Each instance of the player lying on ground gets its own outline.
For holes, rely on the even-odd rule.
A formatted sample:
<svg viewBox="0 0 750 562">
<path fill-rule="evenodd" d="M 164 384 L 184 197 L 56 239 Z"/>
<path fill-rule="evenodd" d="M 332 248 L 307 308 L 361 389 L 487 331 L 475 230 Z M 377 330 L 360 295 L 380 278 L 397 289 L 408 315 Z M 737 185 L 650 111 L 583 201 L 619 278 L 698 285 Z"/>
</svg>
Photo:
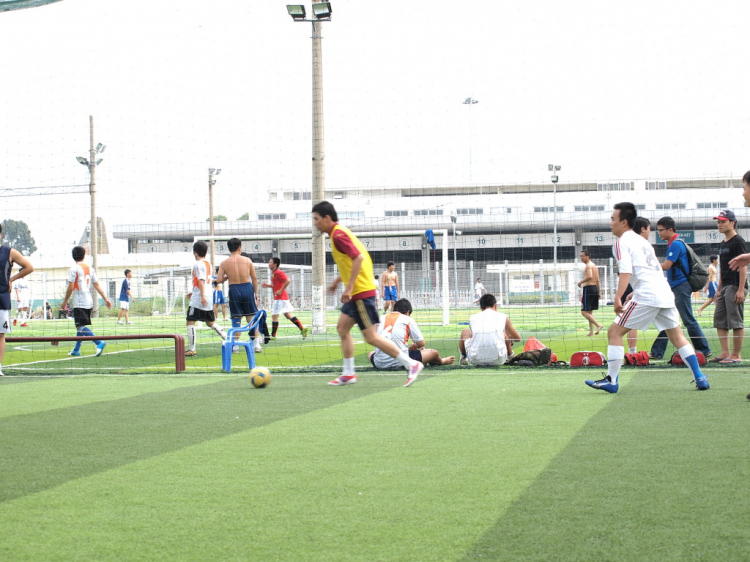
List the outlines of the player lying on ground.
<svg viewBox="0 0 750 562">
<path fill-rule="evenodd" d="M 381 317 L 378 327 L 378 334 L 395 343 L 402 352 L 407 352 L 410 358 L 425 365 L 449 365 L 455 363 L 455 356 L 442 358 L 436 349 L 425 349 L 425 340 L 415 320 L 411 318 L 412 307 L 408 299 L 400 299 L 393 305 L 393 311 Z M 368 353 L 368 357 L 375 369 L 387 370 L 401 369 L 401 363 L 379 350 Z M 413 341 L 412 345 L 408 346 L 409 339 Z"/>
</svg>

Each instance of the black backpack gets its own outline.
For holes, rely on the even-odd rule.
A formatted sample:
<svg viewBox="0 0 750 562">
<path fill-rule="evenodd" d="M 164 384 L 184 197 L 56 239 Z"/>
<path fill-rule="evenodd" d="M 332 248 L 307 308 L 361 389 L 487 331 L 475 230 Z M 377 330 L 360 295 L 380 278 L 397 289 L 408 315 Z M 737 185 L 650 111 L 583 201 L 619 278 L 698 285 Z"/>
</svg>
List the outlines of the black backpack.
<svg viewBox="0 0 750 562">
<path fill-rule="evenodd" d="M 549 348 L 544 348 L 542 349 L 532 350 L 521 352 L 510 359 L 506 364 L 520 366 L 538 366 L 547 365 L 551 362 L 552 350 Z"/>
<path fill-rule="evenodd" d="M 689 269 L 688 273 L 685 271 L 680 259 L 679 258 L 675 264 L 685 275 L 690 286 L 693 291 L 698 291 L 703 289 L 707 283 L 709 274 L 707 268 L 702 264 L 697 256 L 690 246 L 680 240 L 678 240 L 686 246 Z"/>
</svg>

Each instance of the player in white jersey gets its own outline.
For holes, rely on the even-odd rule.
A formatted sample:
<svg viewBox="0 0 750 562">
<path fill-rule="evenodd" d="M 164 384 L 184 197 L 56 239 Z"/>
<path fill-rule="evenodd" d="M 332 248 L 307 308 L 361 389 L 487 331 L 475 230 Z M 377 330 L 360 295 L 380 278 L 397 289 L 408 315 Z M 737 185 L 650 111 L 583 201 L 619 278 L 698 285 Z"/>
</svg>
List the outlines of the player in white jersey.
<svg viewBox="0 0 750 562">
<path fill-rule="evenodd" d="M 381 317 L 378 329 L 378 334 L 391 341 L 403 352 L 408 354 L 410 358 L 426 365 L 449 365 L 455 362 L 454 355 L 443 359 L 436 349 L 425 349 L 425 340 L 415 320 L 411 317 L 412 307 L 408 299 L 400 299 L 394 304 L 393 311 Z M 399 362 L 377 348 L 367 356 L 375 369 L 388 370 L 396 370 L 404 368 Z M 410 339 L 414 343 L 410 346 L 407 345 Z"/>
<path fill-rule="evenodd" d="M 470 317 L 470 329 L 463 329 L 459 343 L 459 348 L 462 357 L 460 361 L 460 365 L 489 366 L 497 366 L 502 365 L 513 356 L 512 343 L 520 341 L 521 337 L 512 324 L 507 315 L 498 311 L 496 298 L 491 294 L 487 293 L 481 297 L 479 303 L 481 312 Z"/>
<path fill-rule="evenodd" d="M 619 390 L 618 376 L 624 357 L 623 336 L 633 329 L 645 330 L 653 323 L 657 329 L 666 331 L 668 337 L 692 372 L 698 390 L 709 390 L 709 383 L 700 370 L 693 346 L 689 343 L 682 333 L 679 314 L 675 306 L 674 296 L 652 247 L 647 240 L 632 231 L 637 214 L 636 207 L 632 203 L 624 202 L 615 205 L 611 220 L 611 232 L 618 238 L 613 246 L 613 254 L 618 263 L 620 275 L 614 302 L 615 312 L 620 314 L 608 328 L 608 375 L 599 381 L 586 380 L 586 385 L 614 394 Z M 634 290 L 629 301 L 623 305 L 623 296 L 629 283 Z"/>
<path fill-rule="evenodd" d="M 193 244 L 193 253 L 196 260 L 192 272 L 192 291 L 186 295 L 190 300 L 190 305 L 188 310 L 186 322 L 187 326 L 189 348 L 185 356 L 196 356 L 196 322 L 201 321 L 211 328 L 224 340 L 226 336 L 221 326 L 215 323 L 215 319 L 213 307 L 212 270 L 211 264 L 205 259 L 208 249 L 207 244 L 201 240 Z"/>
<path fill-rule="evenodd" d="M 101 295 L 105 302 L 107 308 L 111 308 L 112 304 L 100 286 L 94 269 L 83 262 L 86 251 L 83 246 L 75 246 L 72 251 L 72 256 L 75 262 L 74 266 L 70 268 L 67 277 L 68 285 L 65 296 L 61 304 L 61 308 L 65 308 L 72 295 L 73 303 L 73 314 L 78 336 L 95 336 L 89 327 L 91 324 L 91 311 L 93 307 L 93 300 L 91 292 L 92 286 Z M 95 355 L 100 357 L 106 344 L 103 340 L 92 340 L 97 349 Z M 69 356 L 80 356 L 81 340 L 78 340 Z"/>
<path fill-rule="evenodd" d="M 22 321 L 21 327 L 26 327 L 29 325 L 25 322 L 30 318 L 30 287 L 25 279 L 19 279 L 14 285 L 13 287 L 16 293 L 17 307 L 16 315 L 12 324 L 15 325 L 18 318 Z"/>
</svg>

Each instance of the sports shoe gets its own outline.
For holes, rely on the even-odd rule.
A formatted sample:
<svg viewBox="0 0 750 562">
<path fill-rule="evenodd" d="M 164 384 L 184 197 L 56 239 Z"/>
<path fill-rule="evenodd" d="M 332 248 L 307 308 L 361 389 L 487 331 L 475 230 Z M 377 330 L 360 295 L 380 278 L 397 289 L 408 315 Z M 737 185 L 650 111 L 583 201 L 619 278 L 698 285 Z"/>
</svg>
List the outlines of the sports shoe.
<svg viewBox="0 0 750 562">
<path fill-rule="evenodd" d="M 21 325 L 21 327 L 29 327 L 27 323 L 25 322 L 24 321 Z"/>
<path fill-rule="evenodd" d="M 107 344 L 105 343 L 107 342 L 102 342 L 96 346 L 97 348 L 97 352 L 96 350 L 95 356 L 100 356 L 103 352 L 103 351 Z"/>
<path fill-rule="evenodd" d="M 236 354 L 240 353 L 240 346 L 236 345 L 234 345 L 232 349 L 232 353 Z"/>
<path fill-rule="evenodd" d="M 309 328 L 308 327 L 301 329 L 302 339 L 303 340 L 305 340 L 308 336 L 309 332 Z"/>
<path fill-rule="evenodd" d="M 617 393 L 619 388 L 619 384 L 615 383 L 616 384 L 611 383 L 611 378 L 607 375 L 606 377 L 598 381 L 586 380 L 585 383 L 592 388 L 597 389 L 603 390 L 609 393 Z"/>
<path fill-rule="evenodd" d="M 468 363 L 468 358 L 464 356 L 465 357 L 461 357 L 459 364 L 463 366 L 468 366 L 469 362 Z"/>
<path fill-rule="evenodd" d="M 186 357 L 190 357 L 197 356 L 197 351 L 192 350 L 188 350 L 185 354 Z"/>
<path fill-rule="evenodd" d="M 693 381 L 696 385 L 697 390 L 707 390 L 711 387 L 710 386 L 705 376 L 701 376 L 699 377 L 695 377 Z"/>
<path fill-rule="evenodd" d="M 121 321 L 117 321 L 118 326 L 119 325 L 121 325 L 124 323 Z"/>
<path fill-rule="evenodd" d="M 127 325 L 131 325 L 134 323 L 131 321 L 127 321 L 126 323 Z"/>
<path fill-rule="evenodd" d="M 4 376 L 4 372 L 3 374 L 2 370 L 0 370 L 0 377 Z"/>
<path fill-rule="evenodd" d="M 336 386 L 341 386 L 346 385 L 353 384 L 357 382 L 357 375 L 342 375 L 333 380 L 328 382 L 329 385 Z"/>
<path fill-rule="evenodd" d="M 17 324 L 17 320 L 15 317 L 13 320 L 13 326 L 16 326 Z"/>
<path fill-rule="evenodd" d="M 263 352 L 260 344 L 256 339 L 256 342 L 254 346 L 254 352 L 257 353 L 261 353 Z"/>
<path fill-rule="evenodd" d="M 417 379 L 417 378 L 420 373 L 424 368 L 424 364 L 420 362 L 416 362 L 411 368 L 406 381 L 403 387 L 408 387 L 414 383 Z"/>
<path fill-rule="evenodd" d="M 77 357 L 82 355 L 81 354 L 80 351 L 71 350 L 68 354 L 68 356 L 73 356 Z"/>
</svg>

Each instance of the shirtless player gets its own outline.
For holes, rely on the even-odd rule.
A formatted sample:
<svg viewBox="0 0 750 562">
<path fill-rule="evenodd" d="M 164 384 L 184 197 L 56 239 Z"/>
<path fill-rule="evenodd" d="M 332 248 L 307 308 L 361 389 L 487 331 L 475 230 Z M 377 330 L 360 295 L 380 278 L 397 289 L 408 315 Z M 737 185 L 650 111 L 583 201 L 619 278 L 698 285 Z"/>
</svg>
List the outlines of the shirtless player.
<svg viewBox="0 0 750 562">
<path fill-rule="evenodd" d="M 382 275 L 382 281 L 381 285 L 382 289 L 382 296 L 384 303 L 384 314 L 388 312 L 389 308 L 393 310 L 393 306 L 398 299 L 399 285 L 398 275 L 395 271 L 395 263 L 390 260 L 387 264 L 387 270 Z"/>
<path fill-rule="evenodd" d="M 238 238 L 232 238 L 226 243 L 231 256 L 222 262 L 217 273 L 216 281 L 219 285 L 226 281 L 230 282 L 228 292 L 230 313 L 232 326 L 236 328 L 241 326 L 243 316 L 249 324 L 258 309 L 259 302 L 258 296 L 254 289 L 257 285 L 257 278 L 255 268 L 251 259 L 242 255 L 241 242 Z M 257 329 L 255 334 L 250 334 L 250 338 L 254 340 L 254 351 L 258 353 L 262 352 L 260 341 L 260 334 Z M 239 339 L 239 334 L 235 334 L 235 340 Z"/>
<path fill-rule="evenodd" d="M 584 277 L 577 285 L 583 288 L 581 303 L 581 313 L 587 320 L 589 324 L 589 331 L 588 336 L 598 335 L 603 326 L 594 319 L 592 311 L 598 309 L 598 305 L 600 290 L 600 281 L 597 267 L 591 259 L 589 250 L 582 250 L 580 254 L 581 261 L 585 264 Z M 596 331 L 593 330 L 596 326 Z"/>
</svg>

